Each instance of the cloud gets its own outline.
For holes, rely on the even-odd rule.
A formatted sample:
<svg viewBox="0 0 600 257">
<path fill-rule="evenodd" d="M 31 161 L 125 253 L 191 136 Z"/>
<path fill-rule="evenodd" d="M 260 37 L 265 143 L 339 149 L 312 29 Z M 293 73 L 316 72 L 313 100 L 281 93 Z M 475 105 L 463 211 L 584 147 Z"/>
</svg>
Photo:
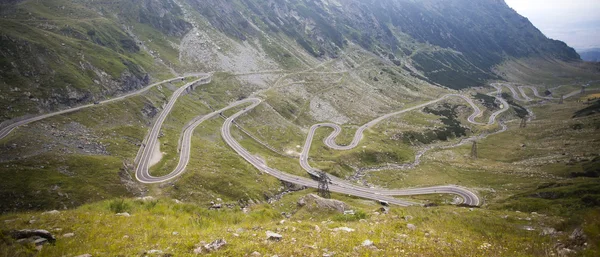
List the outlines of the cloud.
<svg viewBox="0 0 600 257">
<path fill-rule="evenodd" d="M 600 47 L 600 7 L 600 1 L 596 0 L 506 0 L 507 4 L 521 14 L 526 17 L 548 37 L 564 41 L 571 46 L 576 48 L 580 48 Z"/>
</svg>

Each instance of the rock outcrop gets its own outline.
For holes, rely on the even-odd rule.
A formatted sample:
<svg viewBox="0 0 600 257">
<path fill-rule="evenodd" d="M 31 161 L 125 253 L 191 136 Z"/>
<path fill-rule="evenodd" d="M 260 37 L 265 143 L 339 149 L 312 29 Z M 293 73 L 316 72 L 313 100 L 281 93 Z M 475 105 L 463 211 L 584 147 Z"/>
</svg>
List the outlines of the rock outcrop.
<svg viewBox="0 0 600 257">
<path fill-rule="evenodd" d="M 335 211 L 341 213 L 349 209 L 349 206 L 345 203 L 341 201 L 332 199 L 326 199 L 314 194 L 310 194 L 305 196 L 298 200 L 298 206 L 305 207 L 311 209 L 315 209 L 329 211 Z"/>
</svg>

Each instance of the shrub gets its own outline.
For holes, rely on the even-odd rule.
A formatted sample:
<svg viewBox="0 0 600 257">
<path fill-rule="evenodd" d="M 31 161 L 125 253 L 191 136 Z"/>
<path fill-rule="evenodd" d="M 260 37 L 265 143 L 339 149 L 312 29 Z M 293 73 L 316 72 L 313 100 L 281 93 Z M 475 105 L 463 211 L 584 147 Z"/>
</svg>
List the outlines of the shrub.
<svg viewBox="0 0 600 257">
<path fill-rule="evenodd" d="M 112 212 L 117 213 L 121 213 L 129 211 L 131 207 L 128 202 L 125 201 L 125 199 L 114 199 L 116 200 L 112 200 L 109 204 L 109 208 Z"/>
</svg>

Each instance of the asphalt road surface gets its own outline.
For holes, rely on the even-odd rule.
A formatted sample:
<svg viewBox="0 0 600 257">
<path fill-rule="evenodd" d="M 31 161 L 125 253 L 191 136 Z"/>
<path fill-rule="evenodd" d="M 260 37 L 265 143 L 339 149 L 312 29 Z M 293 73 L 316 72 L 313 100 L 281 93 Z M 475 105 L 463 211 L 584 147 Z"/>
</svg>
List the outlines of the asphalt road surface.
<svg viewBox="0 0 600 257">
<path fill-rule="evenodd" d="M 318 182 L 311 179 L 290 174 L 270 167 L 261 159 L 255 156 L 240 145 L 231 135 L 231 128 L 234 124 L 234 120 L 240 116 L 250 111 L 262 102 L 257 98 L 250 98 L 234 102 L 226 107 L 208 114 L 199 116 L 185 126 L 180 141 L 180 157 L 178 165 L 170 174 L 160 177 L 153 177 L 148 172 L 148 163 L 163 122 L 177 99 L 186 87 L 182 87 L 180 92 L 175 92 L 171 99 L 157 120 L 149 134 L 144 145 L 140 149 L 141 155 L 136 172 L 136 178 L 143 183 L 159 183 L 168 181 L 180 175 L 184 172 L 189 160 L 193 130 L 204 121 L 217 116 L 226 110 L 248 104 L 244 109 L 226 119 L 221 129 L 221 134 L 225 142 L 239 155 L 256 168 L 283 181 L 314 188 L 318 188 Z M 473 114 L 469 116 L 468 121 L 478 125 L 490 125 L 495 123 L 498 115 L 508 110 L 509 104 L 500 96 L 501 90 L 501 85 L 495 85 L 497 95 L 496 100 L 502 103 L 503 108 L 493 113 L 487 123 L 476 122 L 475 118 L 481 116 L 483 112 L 470 98 L 457 94 L 449 94 L 435 100 L 382 116 L 358 128 L 350 145 L 342 146 L 335 143 L 335 139 L 341 131 L 341 127 L 335 124 L 329 123 L 319 124 L 312 126 L 307 137 L 300 159 L 301 166 L 311 175 L 318 177 L 320 173 L 308 164 L 308 155 L 316 129 L 323 127 L 330 127 L 335 130 L 324 140 L 326 145 L 337 150 L 348 150 L 357 146 L 362 139 L 363 132 L 367 129 L 386 119 L 396 115 L 423 108 L 451 97 L 458 97 L 466 101 L 473 109 Z M 418 203 L 394 198 L 397 196 L 405 196 L 429 194 L 453 194 L 459 196 L 464 204 L 475 206 L 482 204 L 479 197 L 468 189 L 455 185 L 451 185 L 393 190 L 389 189 L 369 188 L 356 185 L 331 175 L 332 182 L 329 187 L 330 191 L 379 201 L 402 206 L 414 205 Z M 517 92 L 513 87 L 508 87 L 516 98 L 526 100 L 519 97 Z M 524 95 L 523 91 L 519 92 Z"/>
<path fill-rule="evenodd" d="M 231 128 L 235 119 L 250 111 L 262 102 L 257 98 L 249 98 L 234 102 L 226 107 L 208 114 L 199 116 L 194 119 L 184 127 L 180 140 L 179 149 L 180 155 L 177 167 L 170 174 L 160 177 L 154 177 L 149 174 L 149 163 L 163 123 L 182 93 L 196 85 L 210 83 L 212 77 L 208 74 L 197 74 L 205 76 L 180 88 L 174 92 L 166 106 L 161 112 L 144 140 L 136 158 L 136 178 L 143 183 L 160 183 L 168 181 L 182 174 L 185 170 L 189 162 L 191 145 L 191 139 L 194 129 L 203 122 L 219 115 L 226 110 L 245 105 L 249 106 L 226 119 L 221 129 L 221 134 L 225 142 L 239 155 L 256 168 L 283 181 L 314 188 L 318 188 L 318 182 L 312 179 L 293 175 L 270 167 L 261 159 L 253 155 L 240 145 L 231 135 Z M 546 99 L 555 99 L 555 98 L 540 96 L 535 87 L 525 86 L 518 87 L 518 92 L 511 84 L 492 84 L 496 89 L 496 100 L 502 104 L 503 108 L 490 115 L 487 123 L 482 123 L 475 121 L 476 118 L 482 116 L 483 112 L 470 98 L 459 94 L 448 94 L 438 99 L 382 116 L 369 122 L 358 128 L 351 143 L 345 146 L 338 145 L 335 140 L 341 131 L 341 127 L 336 124 L 330 123 L 317 124 L 311 127 L 300 157 L 300 164 L 312 176 L 318 177 L 320 172 L 309 165 L 308 156 L 315 132 L 319 127 L 330 127 L 335 129 L 324 141 L 327 146 L 337 150 L 349 150 L 355 148 L 362 139 L 365 130 L 390 117 L 425 107 L 452 97 L 457 97 L 466 101 L 473 108 L 473 113 L 468 118 L 469 122 L 478 125 L 491 125 L 495 123 L 497 116 L 508 110 L 509 105 L 501 96 L 502 86 L 508 88 L 516 100 L 525 101 L 533 100 L 525 94 L 524 88 L 530 88 L 536 97 Z M 454 185 L 437 186 L 421 188 L 399 189 L 384 189 L 363 187 L 330 175 L 332 181 L 329 187 L 330 191 L 402 206 L 416 205 L 417 203 L 395 198 L 397 196 L 406 196 L 430 194 L 453 194 L 459 196 L 464 204 L 475 206 L 482 204 L 479 197 L 468 189 Z M 79 110 L 96 105 L 88 104 L 11 123 L 0 130 L 0 139 L 4 138 L 17 127 L 46 118 Z M 179 77 L 159 82 L 134 92 L 115 98 L 99 102 L 102 104 L 120 100 L 135 95 L 142 93 L 159 84 L 185 79 L 185 77 Z M 573 92 L 564 98 L 575 95 L 579 92 Z"/>
<path fill-rule="evenodd" d="M 38 116 L 20 120 L 11 123 L 4 127 L 0 129 L 0 139 L 2 139 L 9 135 L 12 131 L 18 127 L 37 121 L 58 115 L 65 114 L 73 112 L 96 105 L 92 103 L 59 111 Z M 126 98 L 143 93 L 156 86 L 162 84 L 177 81 L 182 81 L 187 77 L 207 75 L 208 74 L 192 74 L 188 76 L 184 77 L 178 77 L 158 82 L 133 92 L 114 98 L 102 101 L 97 104 L 104 104 L 125 99 Z"/>
</svg>

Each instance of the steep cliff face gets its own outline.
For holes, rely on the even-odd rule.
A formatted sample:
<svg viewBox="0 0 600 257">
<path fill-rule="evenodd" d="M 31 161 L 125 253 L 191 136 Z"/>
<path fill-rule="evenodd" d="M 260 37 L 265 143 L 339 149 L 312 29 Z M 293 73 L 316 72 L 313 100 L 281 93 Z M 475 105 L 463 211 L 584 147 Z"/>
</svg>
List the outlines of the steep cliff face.
<svg viewBox="0 0 600 257">
<path fill-rule="evenodd" d="M 316 57 L 336 57 L 351 43 L 359 45 L 401 66 L 408 64 L 413 65 L 423 72 L 433 82 L 454 88 L 474 86 L 496 77 L 490 71 L 493 66 L 498 64 L 508 57 L 518 58 L 541 55 L 564 60 L 579 60 L 577 53 L 562 42 L 548 39 L 525 18 L 519 15 L 500 0 L 486 0 L 480 1 L 458 0 L 441 1 L 437 0 L 414 1 L 406 0 L 379 0 L 375 1 L 349 0 L 303 0 L 299 1 L 267 0 L 222 1 L 202 0 L 187 0 L 217 29 L 232 37 L 242 40 L 255 37 L 260 29 L 274 35 L 283 34 L 295 40 L 302 48 Z"/>
<path fill-rule="evenodd" d="M 540 57 L 568 61 L 579 60 L 579 55 L 564 43 L 547 38 L 526 19 L 511 9 L 501 0 L 422 0 L 235 0 L 229 1 L 207 0 L 123 0 L 89 1 L 80 0 L 24 1 L 0 1 L 0 98 L 1 120 L 90 101 L 141 87 L 158 78 L 169 77 L 178 72 L 202 69 L 246 72 L 257 69 L 293 68 L 340 56 L 353 46 L 359 46 L 427 82 L 456 89 L 481 85 L 487 80 L 499 78 L 491 69 L 508 58 Z M 303 56 L 311 56 L 309 61 L 301 60 Z"/>
</svg>

